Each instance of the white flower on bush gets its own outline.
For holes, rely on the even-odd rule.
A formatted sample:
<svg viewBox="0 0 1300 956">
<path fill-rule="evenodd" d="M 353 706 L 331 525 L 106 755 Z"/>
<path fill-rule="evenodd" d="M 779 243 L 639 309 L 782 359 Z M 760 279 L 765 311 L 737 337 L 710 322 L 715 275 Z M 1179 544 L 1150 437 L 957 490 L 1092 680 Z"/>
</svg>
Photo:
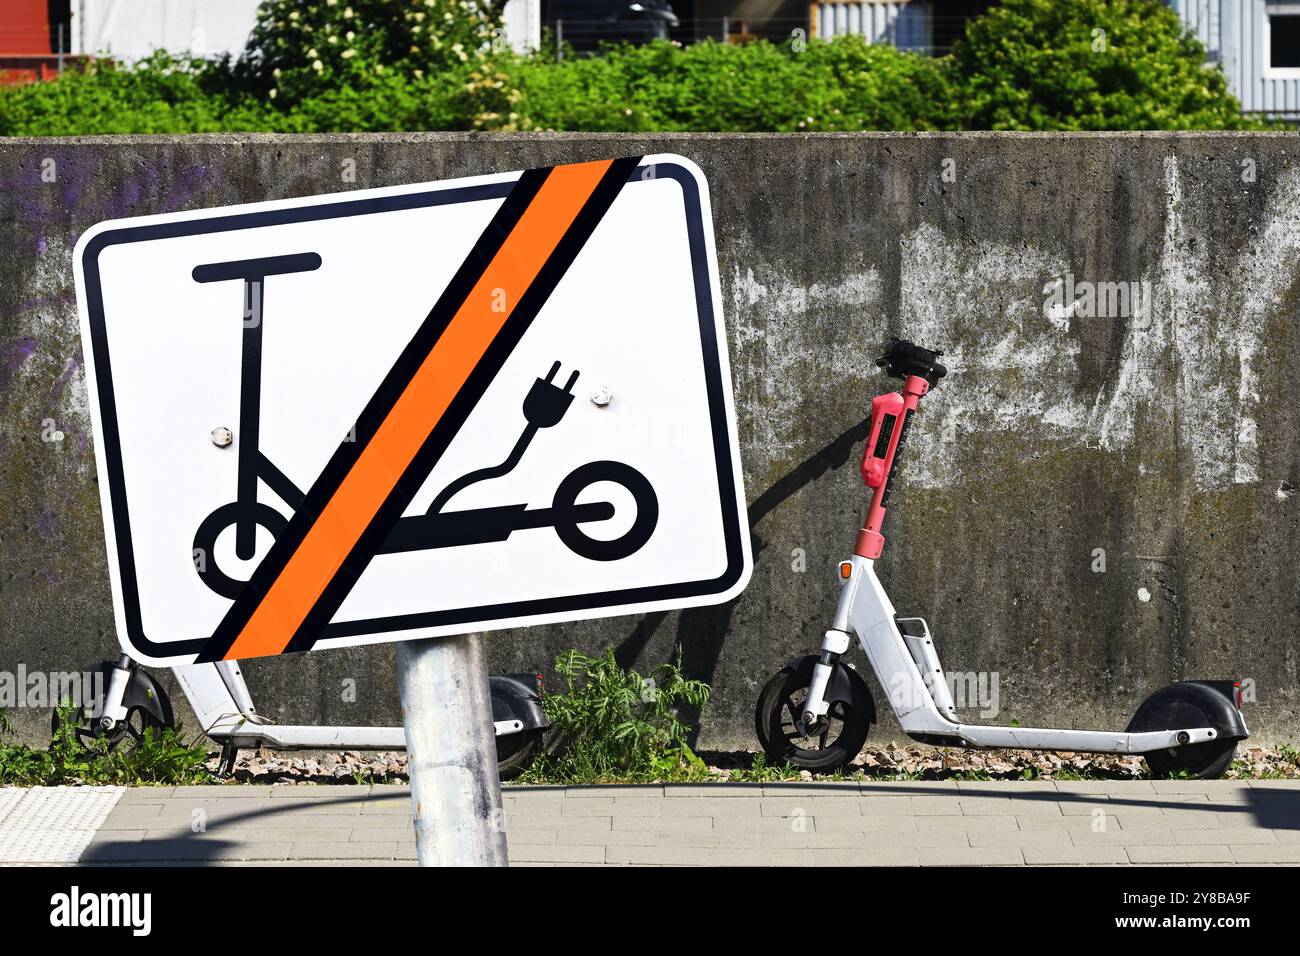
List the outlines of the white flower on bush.
<svg viewBox="0 0 1300 956">
<path fill-rule="evenodd" d="M 343 59 L 349 59 L 355 56 L 355 50 L 351 49 L 347 49 L 340 54 Z"/>
<path fill-rule="evenodd" d="M 323 71 L 323 64 L 321 60 L 318 59 L 313 62 L 312 67 L 317 73 Z"/>
</svg>

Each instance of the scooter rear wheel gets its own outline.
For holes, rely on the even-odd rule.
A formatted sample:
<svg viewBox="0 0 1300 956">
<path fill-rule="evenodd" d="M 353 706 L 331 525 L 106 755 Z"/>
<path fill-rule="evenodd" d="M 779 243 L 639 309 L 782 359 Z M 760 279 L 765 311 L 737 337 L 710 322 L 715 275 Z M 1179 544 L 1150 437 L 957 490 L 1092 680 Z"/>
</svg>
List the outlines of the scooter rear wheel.
<svg viewBox="0 0 1300 956">
<path fill-rule="evenodd" d="M 1237 738 L 1224 735 L 1213 740 L 1145 753 L 1144 758 L 1153 776 L 1160 778 L 1187 776 L 1194 779 L 1215 779 L 1221 777 L 1231 765 L 1236 753 Z M 1139 732 L 1210 726 L 1215 727 L 1219 721 L 1201 702 L 1196 688 L 1174 685 L 1181 693 L 1168 694 L 1158 701 L 1150 700 L 1139 709 L 1129 729 Z"/>
<path fill-rule="evenodd" d="M 499 776 L 502 781 L 513 780 L 523 773 L 533 762 L 542 749 L 543 730 L 539 729 L 531 729 L 496 737 L 497 759 Z"/>
<path fill-rule="evenodd" d="M 776 766 L 790 765 L 815 772 L 828 772 L 847 767 L 861 750 L 867 739 L 870 724 L 868 719 L 845 701 L 833 702 L 828 713 L 814 728 L 802 726 L 803 705 L 811 682 L 811 668 L 787 666 L 773 676 L 761 691 L 756 710 L 756 730 L 769 764 Z"/>
<path fill-rule="evenodd" d="M 1147 753 L 1143 756 L 1153 776 L 1160 778 L 1178 777 L 1184 775 L 1194 779 L 1218 779 L 1229 769 L 1235 757 L 1237 743 L 1235 739 L 1223 739 Z"/>
</svg>

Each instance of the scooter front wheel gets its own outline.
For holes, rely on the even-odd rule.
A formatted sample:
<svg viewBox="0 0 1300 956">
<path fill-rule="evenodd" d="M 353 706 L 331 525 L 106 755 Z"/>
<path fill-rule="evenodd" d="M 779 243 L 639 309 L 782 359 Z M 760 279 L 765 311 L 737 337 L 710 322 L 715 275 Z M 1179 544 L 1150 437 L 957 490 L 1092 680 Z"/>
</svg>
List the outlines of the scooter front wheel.
<svg viewBox="0 0 1300 956">
<path fill-rule="evenodd" d="M 769 763 L 775 766 L 789 765 L 815 772 L 828 772 L 847 767 L 858 754 L 866 741 L 870 726 L 869 718 L 844 700 L 833 702 L 826 716 L 810 727 L 803 724 L 803 709 L 811 682 L 814 657 L 808 657 L 798 664 L 785 667 L 769 680 L 759 696 L 755 717 L 757 734 Z"/>
<path fill-rule="evenodd" d="M 149 731 L 158 739 L 164 730 L 175 729 L 176 724 L 169 697 L 143 670 L 133 670 L 121 700 L 127 711 L 125 719 L 106 731 L 91 714 L 102 712 L 104 697 L 111 682 L 115 664 L 104 661 L 82 673 L 92 676 L 92 699 L 82 700 L 71 716 L 70 735 L 85 751 L 117 750 L 120 746 L 130 751 L 141 744 Z M 56 741 L 64 727 L 59 707 L 51 714 L 51 730 Z"/>
</svg>

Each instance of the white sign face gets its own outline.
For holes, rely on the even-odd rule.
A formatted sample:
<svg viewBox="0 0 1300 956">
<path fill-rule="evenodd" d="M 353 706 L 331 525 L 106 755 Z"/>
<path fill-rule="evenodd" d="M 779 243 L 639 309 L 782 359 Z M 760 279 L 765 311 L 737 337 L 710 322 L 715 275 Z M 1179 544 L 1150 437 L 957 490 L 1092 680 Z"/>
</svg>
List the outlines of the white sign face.
<svg viewBox="0 0 1300 956">
<path fill-rule="evenodd" d="M 127 654 L 154 665 L 240 658 L 719 603 L 738 595 L 749 579 L 751 559 L 707 186 L 700 169 L 681 157 L 662 155 L 101 223 L 81 238 L 76 251 L 76 276 L 118 632 Z"/>
</svg>

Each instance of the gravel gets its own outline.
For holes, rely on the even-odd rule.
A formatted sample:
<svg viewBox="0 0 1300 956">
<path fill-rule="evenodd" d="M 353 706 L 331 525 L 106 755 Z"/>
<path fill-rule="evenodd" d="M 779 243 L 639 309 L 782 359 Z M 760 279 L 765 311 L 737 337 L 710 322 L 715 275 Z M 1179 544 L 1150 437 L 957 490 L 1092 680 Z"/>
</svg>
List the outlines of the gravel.
<svg viewBox="0 0 1300 956">
<path fill-rule="evenodd" d="M 1140 757 L 1014 750 L 952 750 L 913 745 L 901 746 L 892 742 L 886 746 L 866 748 L 854 761 L 854 769 L 873 779 L 941 779 L 967 773 L 985 773 L 995 779 L 1075 777 L 1081 775 L 1110 779 L 1135 779 L 1145 774 L 1145 765 Z M 233 775 L 236 783 L 315 784 L 371 782 L 406 782 L 406 755 L 399 751 L 364 752 L 352 751 L 317 753 L 305 755 L 261 750 L 241 752 Z M 1244 747 L 1238 750 L 1237 762 L 1227 775 L 1229 779 L 1272 777 L 1300 778 L 1300 768 L 1294 748 Z M 755 754 L 747 752 L 701 753 L 713 776 L 722 783 L 741 774 L 752 765 Z M 217 758 L 209 759 L 208 768 L 216 772 Z M 819 779 L 805 771 L 799 779 Z"/>
</svg>

